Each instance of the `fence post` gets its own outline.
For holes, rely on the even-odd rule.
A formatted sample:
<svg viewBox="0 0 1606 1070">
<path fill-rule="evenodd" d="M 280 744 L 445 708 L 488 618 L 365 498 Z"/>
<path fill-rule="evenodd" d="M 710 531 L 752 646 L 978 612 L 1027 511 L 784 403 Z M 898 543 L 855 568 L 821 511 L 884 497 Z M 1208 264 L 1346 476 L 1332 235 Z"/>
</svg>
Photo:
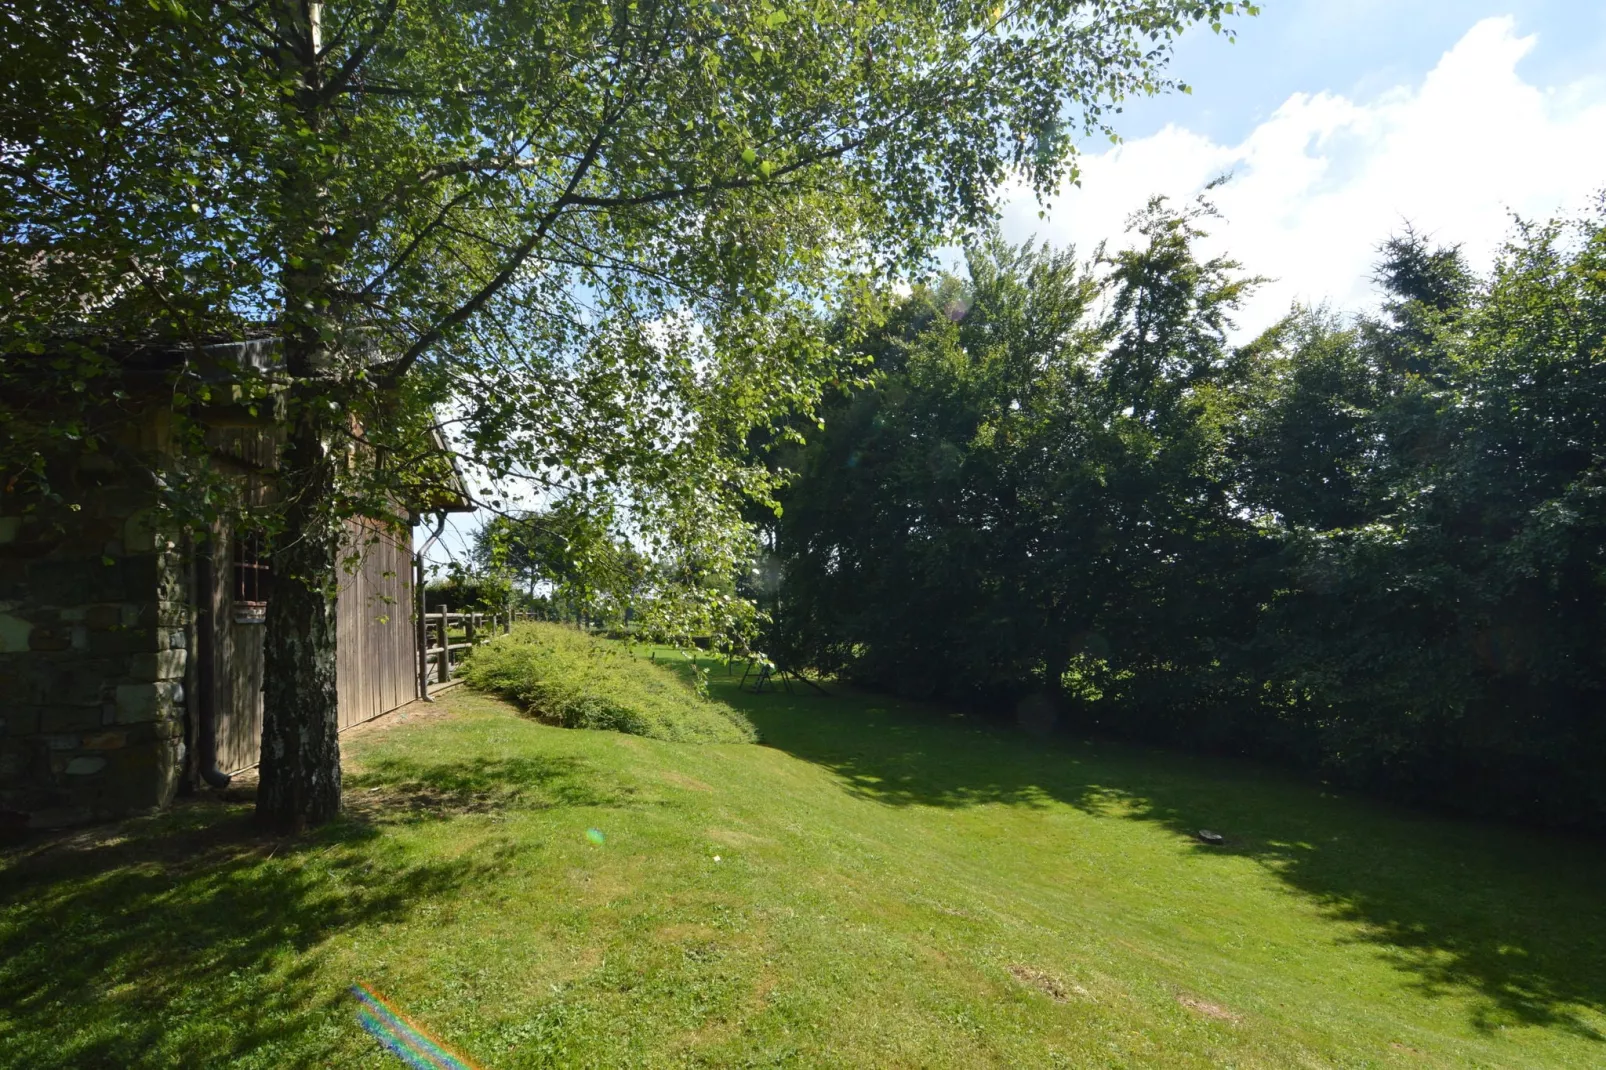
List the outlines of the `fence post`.
<svg viewBox="0 0 1606 1070">
<path fill-rule="evenodd" d="M 476 619 L 478 614 L 471 609 L 466 618 L 466 641 L 472 647 L 475 641 L 476 633 Z"/>
<path fill-rule="evenodd" d="M 450 666 L 449 607 L 443 603 L 439 612 L 439 625 L 441 658 L 439 672 L 439 683 L 446 683 L 450 678 Z"/>
</svg>

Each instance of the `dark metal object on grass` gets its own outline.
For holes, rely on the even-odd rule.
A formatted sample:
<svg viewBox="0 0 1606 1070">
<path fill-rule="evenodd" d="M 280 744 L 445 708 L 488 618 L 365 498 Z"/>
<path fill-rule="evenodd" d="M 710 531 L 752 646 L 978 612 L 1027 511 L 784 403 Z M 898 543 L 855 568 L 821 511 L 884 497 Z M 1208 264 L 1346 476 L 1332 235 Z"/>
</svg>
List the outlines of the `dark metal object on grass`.
<svg viewBox="0 0 1606 1070">
<path fill-rule="evenodd" d="M 791 681 L 795 680 L 809 687 L 824 697 L 830 697 L 829 693 L 817 683 L 809 679 L 796 670 L 788 667 L 760 661 L 755 658 L 749 658 L 742 678 L 738 686 L 745 689 L 749 677 L 757 668 L 757 673 L 754 685 L 751 689 L 753 693 L 762 693 L 768 684 L 778 690 L 774 685 L 777 680 L 787 693 L 791 693 Z"/>
</svg>

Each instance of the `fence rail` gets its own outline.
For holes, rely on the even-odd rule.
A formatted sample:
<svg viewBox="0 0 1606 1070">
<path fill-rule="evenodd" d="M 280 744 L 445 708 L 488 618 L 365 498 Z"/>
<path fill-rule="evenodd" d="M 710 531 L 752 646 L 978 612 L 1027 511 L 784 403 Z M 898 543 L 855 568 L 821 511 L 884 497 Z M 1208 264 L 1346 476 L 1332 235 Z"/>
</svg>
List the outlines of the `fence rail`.
<svg viewBox="0 0 1606 1070">
<path fill-rule="evenodd" d="M 420 632 L 422 636 L 420 672 L 422 688 L 427 695 L 431 685 L 438 687 L 451 681 L 460 668 L 461 653 L 488 641 L 493 635 L 510 631 L 513 615 L 509 612 L 453 612 L 445 605 L 438 609 L 424 612 L 420 622 Z"/>
</svg>

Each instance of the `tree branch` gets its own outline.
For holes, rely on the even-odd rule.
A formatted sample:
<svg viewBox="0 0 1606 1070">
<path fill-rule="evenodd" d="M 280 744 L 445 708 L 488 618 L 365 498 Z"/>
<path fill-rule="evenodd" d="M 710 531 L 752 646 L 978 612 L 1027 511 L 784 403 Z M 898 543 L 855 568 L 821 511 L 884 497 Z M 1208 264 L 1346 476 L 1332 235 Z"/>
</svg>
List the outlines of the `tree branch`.
<svg viewBox="0 0 1606 1070">
<path fill-rule="evenodd" d="M 640 195 L 616 197 L 578 196 L 570 198 L 570 203 L 580 207 L 607 208 L 637 207 L 706 194 L 752 188 L 766 185 L 795 172 L 838 157 L 861 146 L 864 141 L 860 138 L 793 162 L 761 178 L 733 178 L 700 185 L 664 189 Z"/>
<path fill-rule="evenodd" d="M 611 118 L 606 111 L 599 121 L 597 130 L 562 193 L 543 216 L 528 238 L 517 247 L 502 270 L 459 307 L 445 316 L 416 340 L 385 375 L 386 385 L 392 385 L 407 373 L 420 356 L 442 340 L 446 334 L 470 318 L 509 284 L 565 209 L 574 202 L 575 191 L 593 166 L 611 129 Z"/>
<path fill-rule="evenodd" d="M 398 7 L 399 0 L 389 0 L 378 15 L 365 40 L 354 49 L 336 73 L 323 87 L 320 94 L 320 101 L 326 103 L 343 90 L 366 61 L 388 29 Z"/>
<path fill-rule="evenodd" d="M 458 207 L 471 196 L 472 190 L 464 190 L 442 206 L 434 218 L 414 235 L 405 248 L 370 281 L 363 288 L 359 293 L 359 297 L 366 298 L 372 296 L 377 288 L 404 266 L 424 243 L 431 234 L 444 225 L 451 211 Z"/>
</svg>

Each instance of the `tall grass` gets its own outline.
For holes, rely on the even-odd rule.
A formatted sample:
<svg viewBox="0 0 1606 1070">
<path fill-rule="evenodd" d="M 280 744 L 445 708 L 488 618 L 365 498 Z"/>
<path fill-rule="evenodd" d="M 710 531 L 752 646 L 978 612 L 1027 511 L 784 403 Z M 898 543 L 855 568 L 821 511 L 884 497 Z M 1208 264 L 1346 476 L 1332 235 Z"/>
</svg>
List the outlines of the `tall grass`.
<svg viewBox="0 0 1606 1070">
<path fill-rule="evenodd" d="M 475 650 L 466 663 L 464 676 L 469 686 L 504 697 L 541 721 L 565 727 L 610 730 L 672 741 L 714 743 L 756 741 L 757 734 L 748 718 L 726 705 L 700 696 L 676 673 L 616 645 L 560 624 L 527 623 Z"/>
</svg>

